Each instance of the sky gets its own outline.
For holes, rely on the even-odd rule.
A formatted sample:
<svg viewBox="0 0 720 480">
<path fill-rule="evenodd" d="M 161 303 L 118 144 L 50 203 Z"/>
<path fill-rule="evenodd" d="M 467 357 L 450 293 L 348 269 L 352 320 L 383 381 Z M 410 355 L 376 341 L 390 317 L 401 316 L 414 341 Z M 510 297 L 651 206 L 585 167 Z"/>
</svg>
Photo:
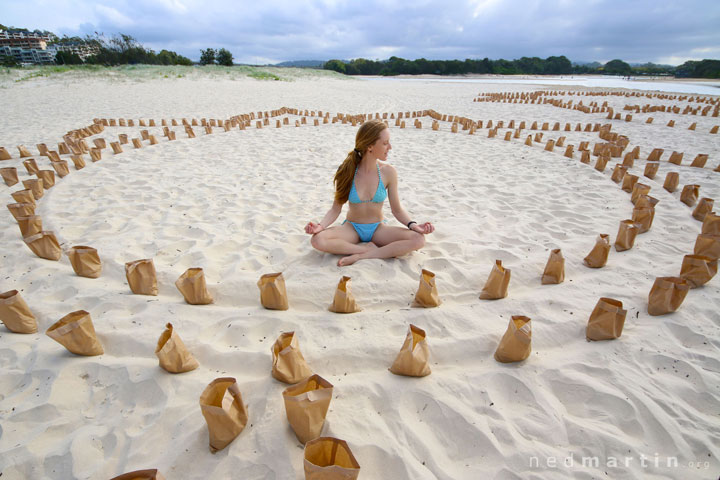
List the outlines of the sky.
<svg viewBox="0 0 720 480">
<path fill-rule="evenodd" d="M 677 65 L 689 60 L 720 59 L 720 0 L 297 0 L 0 0 L 0 25 L 52 31 L 60 36 L 83 36 L 100 32 L 107 36 L 120 33 L 131 35 L 144 45 L 156 51 L 167 49 L 198 61 L 201 48 L 225 48 L 233 54 L 236 63 L 269 64 L 293 60 L 318 60 L 363 58 L 381 60 L 394 56 L 410 59 L 444 59 L 545 57 L 564 55 L 572 61 L 607 61 L 618 58 L 630 63 L 648 62 Z"/>
</svg>

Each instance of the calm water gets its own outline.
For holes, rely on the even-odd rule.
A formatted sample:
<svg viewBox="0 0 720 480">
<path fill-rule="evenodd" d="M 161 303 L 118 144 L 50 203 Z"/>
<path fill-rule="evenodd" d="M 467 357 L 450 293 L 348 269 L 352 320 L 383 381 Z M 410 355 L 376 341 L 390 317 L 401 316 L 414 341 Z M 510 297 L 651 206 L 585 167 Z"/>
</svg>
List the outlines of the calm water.
<svg viewBox="0 0 720 480">
<path fill-rule="evenodd" d="M 622 88 L 640 90 L 684 93 L 689 94 L 720 95 L 720 82 L 716 81 L 694 83 L 690 80 L 686 83 L 674 82 L 627 80 L 615 77 L 580 77 L 562 76 L 564 77 L 526 78 L 500 77 L 496 79 L 492 78 L 404 78 L 382 77 L 358 77 L 369 81 L 455 83 L 498 84 L 552 85 L 563 86 L 578 86 L 602 88 Z"/>
</svg>

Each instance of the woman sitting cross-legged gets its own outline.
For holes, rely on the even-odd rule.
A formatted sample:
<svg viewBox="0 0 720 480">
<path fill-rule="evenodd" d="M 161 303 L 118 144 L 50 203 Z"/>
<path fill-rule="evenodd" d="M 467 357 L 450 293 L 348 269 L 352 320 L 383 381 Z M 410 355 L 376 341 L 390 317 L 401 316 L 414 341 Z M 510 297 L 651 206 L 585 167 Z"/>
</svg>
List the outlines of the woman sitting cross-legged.
<svg viewBox="0 0 720 480">
<path fill-rule="evenodd" d="M 398 176 L 395 168 L 386 162 L 390 149 L 390 134 L 386 124 L 379 120 L 370 120 L 361 125 L 356 135 L 355 146 L 338 169 L 334 178 L 335 192 L 333 205 L 319 223 L 309 222 L 305 227 L 305 232 L 312 235 L 311 244 L 316 250 L 345 256 L 338 261 L 339 266 L 350 265 L 361 259 L 397 257 L 423 247 L 425 243 L 424 235 L 434 232 L 434 226 L 429 222 L 419 224 L 412 220 L 401 204 L 398 193 Z M 394 217 L 407 227 L 391 227 L 384 224 L 382 206 L 387 197 Z M 340 215 L 344 202 L 350 202 L 346 220 L 339 226 L 329 227 Z"/>
</svg>

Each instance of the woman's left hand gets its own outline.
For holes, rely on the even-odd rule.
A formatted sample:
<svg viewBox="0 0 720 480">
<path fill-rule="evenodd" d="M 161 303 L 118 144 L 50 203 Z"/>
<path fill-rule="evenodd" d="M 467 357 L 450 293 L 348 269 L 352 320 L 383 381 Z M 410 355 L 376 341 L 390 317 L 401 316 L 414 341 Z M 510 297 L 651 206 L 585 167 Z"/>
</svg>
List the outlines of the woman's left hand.
<svg viewBox="0 0 720 480">
<path fill-rule="evenodd" d="M 418 233 L 423 234 L 429 234 L 433 232 L 434 231 L 434 227 L 430 222 L 426 222 L 422 224 L 418 224 L 416 223 L 412 224 L 412 230 Z"/>
</svg>

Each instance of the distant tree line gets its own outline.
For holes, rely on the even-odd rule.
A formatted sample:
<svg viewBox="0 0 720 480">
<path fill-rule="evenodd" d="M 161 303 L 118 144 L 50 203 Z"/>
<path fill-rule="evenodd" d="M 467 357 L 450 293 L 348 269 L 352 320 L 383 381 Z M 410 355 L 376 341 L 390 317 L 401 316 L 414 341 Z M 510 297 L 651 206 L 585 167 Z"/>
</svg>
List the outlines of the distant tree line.
<svg viewBox="0 0 720 480">
<path fill-rule="evenodd" d="M 226 66 L 233 66 L 233 54 L 224 48 L 219 49 L 217 51 L 211 48 L 205 50 L 201 50 L 200 65 L 211 65 L 216 64 Z"/>
<path fill-rule="evenodd" d="M 463 61 L 459 60 L 429 60 L 422 58 L 414 60 L 408 60 L 393 56 L 387 60 L 375 61 L 362 58 L 355 59 L 348 62 L 336 59 L 330 60 L 324 64 L 324 69 L 331 70 L 348 75 L 381 75 L 385 76 L 429 74 L 444 75 L 477 74 L 499 74 L 508 75 L 519 74 L 542 75 L 595 74 L 603 74 L 629 76 L 648 75 L 674 75 L 680 77 L 709 78 L 720 78 L 720 60 L 689 61 L 677 67 L 649 63 L 637 66 L 632 66 L 618 58 L 605 63 L 573 64 L 564 56 L 551 56 L 545 59 L 537 57 L 524 57 L 514 60 L 467 59 Z"/>
<path fill-rule="evenodd" d="M 114 35 L 108 39 L 97 33 L 93 36 L 86 36 L 85 43 L 98 46 L 98 53 L 87 58 L 84 63 L 89 64 L 112 65 L 133 64 L 170 65 L 193 65 L 191 60 L 175 52 L 164 49 L 157 53 L 139 43 L 134 37 L 124 34 Z"/>
<path fill-rule="evenodd" d="M 51 38 L 48 45 L 77 44 L 84 44 L 97 47 L 98 53 L 83 60 L 80 56 L 74 53 L 59 51 L 55 59 L 56 63 L 69 65 L 78 64 L 96 64 L 110 66 L 128 64 L 177 65 L 192 65 L 193 63 L 190 59 L 171 51 L 162 49 L 158 54 L 141 44 L 133 37 L 122 33 L 108 38 L 101 34 L 89 35 L 84 38 L 80 37 L 57 37 L 53 32 L 36 30 L 32 31 L 25 28 L 7 27 L 0 23 L 0 30 L 11 30 L 45 34 Z M 0 59 L 0 63 L 6 66 L 15 66 L 15 61 L 10 57 Z"/>
</svg>

